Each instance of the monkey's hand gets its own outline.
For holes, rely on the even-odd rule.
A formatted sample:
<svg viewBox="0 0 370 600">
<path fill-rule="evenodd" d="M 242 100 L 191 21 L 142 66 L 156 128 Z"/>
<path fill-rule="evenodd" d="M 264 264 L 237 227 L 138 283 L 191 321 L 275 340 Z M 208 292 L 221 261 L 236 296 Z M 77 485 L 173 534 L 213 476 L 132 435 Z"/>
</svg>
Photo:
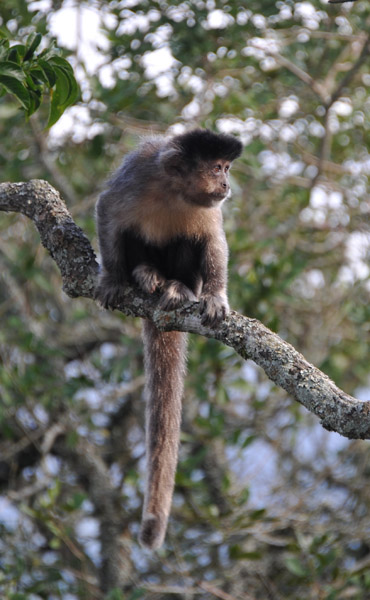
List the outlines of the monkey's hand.
<svg viewBox="0 0 370 600">
<path fill-rule="evenodd" d="M 144 291 L 151 294 L 157 290 L 161 290 L 165 286 L 166 280 L 160 273 L 156 268 L 146 264 L 141 264 L 134 269 L 132 274 L 135 281 L 140 288 Z"/>
<path fill-rule="evenodd" d="M 116 305 L 119 300 L 123 298 L 124 285 L 115 281 L 109 274 L 104 272 L 100 275 L 97 286 L 95 289 L 95 298 L 103 307 L 107 309 Z"/>
<path fill-rule="evenodd" d="M 161 297 L 158 305 L 161 310 L 167 311 L 174 310 L 180 307 L 187 301 L 196 301 L 197 299 L 193 292 L 184 284 L 182 282 L 175 280 L 168 280 L 166 286 L 165 291 Z"/>
<path fill-rule="evenodd" d="M 213 294 L 205 292 L 201 294 L 200 299 L 200 312 L 202 316 L 201 321 L 203 325 L 214 326 L 220 321 L 224 319 L 229 312 L 230 308 L 226 296 L 221 294 Z"/>
</svg>

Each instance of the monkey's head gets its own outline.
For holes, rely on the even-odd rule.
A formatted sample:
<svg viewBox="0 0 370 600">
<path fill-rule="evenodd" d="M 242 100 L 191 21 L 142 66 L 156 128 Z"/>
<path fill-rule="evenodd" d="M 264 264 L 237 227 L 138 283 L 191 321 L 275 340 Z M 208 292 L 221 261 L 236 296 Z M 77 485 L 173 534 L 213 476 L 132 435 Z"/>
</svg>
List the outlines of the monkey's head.
<svg viewBox="0 0 370 600">
<path fill-rule="evenodd" d="M 195 129 L 184 134 L 176 136 L 170 141 L 162 157 L 163 163 L 167 173 L 171 172 L 174 185 L 182 195 L 185 201 L 205 207 L 213 207 L 220 203 L 228 196 L 230 191 L 229 178 L 229 172 L 231 164 L 242 152 L 242 143 L 231 135 L 214 133 L 208 130 Z"/>
</svg>

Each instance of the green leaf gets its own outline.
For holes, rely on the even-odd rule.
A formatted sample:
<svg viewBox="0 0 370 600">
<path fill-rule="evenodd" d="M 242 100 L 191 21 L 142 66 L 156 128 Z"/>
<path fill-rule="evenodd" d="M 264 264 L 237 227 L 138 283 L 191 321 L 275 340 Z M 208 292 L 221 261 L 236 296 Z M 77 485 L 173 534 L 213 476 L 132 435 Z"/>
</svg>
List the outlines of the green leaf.
<svg viewBox="0 0 370 600">
<path fill-rule="evenodd" d="M 8 40 L 0 40 L 0 62 L 4 61 L 8 56 L 8 50 L 9 44 Z"/>
<path fill-rule="evenodd" d="M 71 88 L 70 79 L 68 75 L 65 70 L 55 67 L 56 81 L 55 90 L 58 95 L 58 101 L 61 106 L 66 106 L 71 93 Z"/>
<path fill-rule="evenodd" d="M 238 560 L 244 559 L 245 560 L 260 560 L 262 556 L 260 552 L 256 551 L 245 551 L 240 547 L 241 546 L 237 544 L 232 546 L 231 546 L 229 551 L 230 557 L 231 559 Z"/>
<path fill-rule="evenodd" d="M 79 94 L 79 90 L 71 65 L 63 58 L 55 56 L 50 59 L 49 64 L 54 70 L 56 77 L 56 81 L 55 88 L 52 92 L 52 98 L 50 108 L 50 112 L 47 127 L 51 127 L 60 117 L 66 108 L 74 103 L 77 99 Z"/>
<path fill-rule="evenodd" d="M 307 577 L 308 575 L 308 571 L 296 557 L 290 557 L 285 560 L 286 566 L 287 568 L 290 572 L 298 577 Z"/>
<path fill-rule="evenodd" d="M 16 63 L 19 64 L 21 63 L 26 52 L 26 48 L 24 45 L 20 44 L 16 44 L 9 49 L 8 56 L 8 60 Z"/>
<path fill-rule="evenodd" d="M 48 59 L 48 62 L 51 66 L 56 67 L 64 71 L 67 77 L 75 81 L 74 74 L 72 67 L 68 61 L 60 56 L 55 55 Z"/>
<path fill-rule="evenodd" d="M 83 502 L 87 499 L 87 495 L 83 493 L 79 492 L 74 494 L 72 498 L 69 498 L 65 505 L 64 509 L 70 512 L 78 509 L 82 506 Z"/>
<path fill-rule="evenodd" d="M 24 57 L 24 61 L 29 61 L 33 56 L 36 49 L 39 45 L 43 36 L 39 33 L 33 33 L 28 36 L 27 43 L 26 42 L 27 49 L 26 53 Z"/>
<path fill-rule="evenodd" d="M 55 47 L 55 41 L 53 41 L 48 47 L 41 51 L 39 55 L 38 54 L 38 59 L 42 58 L 44 60 L 50 60 L 50 58 L 55 57 L 57 51 Z"/>
<path fill-rule="evenodd" d="M 42 82 L 41 82 L 35 77 L 30 73 L 27 77 L 26 80 L 26 84 L 29 90 L 36 91 L 40 90 L 40 87 L 42 91 Z"/>
<path fill-rule="evenodd" d="M 255 521 L 260 519 L 265 515 L 266 511 L 265 507 L 260 509 L 257 509 L 250 514 L 249 517 L 251 520 Z"/>
<path fill-rule="evenodd" d="M 242 449 L 244 449 L 254 442 L 256 438 L 256 436 L 254 435 L 249 435 L 244 441 L 241 446 Z"/>
<path fill-rule="evenodd" d="M 38 61 L 38 65 L 43 72 L 48 81 L 49 87 L 53 87 L 55 85 L 57 77 L 53 69 L 46 60 L 40 59 Z"/>
<path fill-rule="evenodd" d="M 66 102 L 68 98 L 70 90 L 68 80 L 64 75 L 59 72 L 57 75 L 57 79 L 55 88 L 52 92 L 52 96 L 51 100 L 49 117 L 47 127 L 50 127 L 55 124 L 63 113 L 66 107 Z"/>
<path fill-rule="evenodd" d="M 115 588 L 111 590 L 110 590 L 106 598 L 106 600 L 124 600 L 124 597 L 122 592 L 119 588 Z"/>
<path fill-rule="evenodd" d="M 37 91 L 29 90 L 30 102 L 30 106 L 28 110 L 28 116 L 30 116 L 40 107 L 42 99 L 42 93 L 40 92 L 38 93 Z"/>
<path fill-rule="evenodd" d="M 50 501 L 54 503 L 59 495 L 60 495 L 62 484 L 61 486 L 61 481 L 57 479 L 52 487 L 48 489 L 48 494 Z"/>
<path fill-rule="evenodd" d="M 245 487 L 241 492 L 237 499 L 237 504 L 240 506 L 248 502 L 250 495 L 250 491 L 249 487 Z"/>
<path fill-rule="evenodd" d="M 138 600 L 138 599 L 143 597 L 146 593 L 144 589 L 138 588 L 136 588 L 127 598 L 127 600 Z"/>
<path fill-rule="evenodd" d="M 56 537 L 55 537 L 51 539 L 49 543 L 50 543 L 50 547 L 55 550 L 57 550 L 61 547 L 61 543 L 59 539 Z"/>
<path fill-rule="evenodd" d="M 24 81 L 26 77 L 23 70 L 16 62 L 12 61 L 2 61 L 0 64 L 0 83 L 2 80 L 2 76 L 12 77 L 20 81 Z"/>
<path fill-rule="evenodd" d="M 22 83 L 17 79 L 13 77 L 5 76 L 0 73 L 0 90 L 2 86 L 8 92 L 14 95 L 18 100 L 21 104 L 24 109 L 28 112 L 31 104 L 31 101 L 29 93 Z"/>
</svg>

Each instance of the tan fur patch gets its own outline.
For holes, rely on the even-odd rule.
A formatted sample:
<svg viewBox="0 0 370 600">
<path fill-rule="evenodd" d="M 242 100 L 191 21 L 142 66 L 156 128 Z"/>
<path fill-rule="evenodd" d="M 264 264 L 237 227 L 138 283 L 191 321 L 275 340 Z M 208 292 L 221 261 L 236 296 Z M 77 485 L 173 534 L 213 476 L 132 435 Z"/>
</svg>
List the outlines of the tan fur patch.
<svg viewBox="0 0 370 600">
<path fill-rule="evenodd" d="M 124 228 L 132 227 L 138 231 L 144 239 L 151 243 L 163 244 L 179 236 L 194 237 L 199 238 L 217 231 L 221 224 L 222 218 L 220 206 L 210 208 L 206 208 L 186 203 L 180 196 L 167 198 L 163 189 L 163 195 L 159 197 L 149 193 L 140 199 L 140 205 L 131 210 L 129 206 L 124 216 Z"/>
</svg>

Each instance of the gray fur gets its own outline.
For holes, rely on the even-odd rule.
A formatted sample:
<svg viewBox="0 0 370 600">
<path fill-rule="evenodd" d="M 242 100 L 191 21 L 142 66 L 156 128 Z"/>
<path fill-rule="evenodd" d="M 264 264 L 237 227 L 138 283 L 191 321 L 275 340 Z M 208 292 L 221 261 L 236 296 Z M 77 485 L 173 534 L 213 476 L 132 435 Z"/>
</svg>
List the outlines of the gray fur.
<svg viewBox="0 0 370 600">
<path fill-rule="evenodd" d="M 228 250 L 222 223 L 221 203 L 229 196 L 228 170 L 230 161 L 241 153 L 241 143 L 231 136 L 215 134 L 205 130 L 196 130 L 173 138 L 154 138 L 144 141 L 137 150 L 127 156 L 99 199 L 96 210 L 99 241 L 103 264 L 95 296 L 107 308 L 120 298 L 125 285 L 135 284 L 148 293 L 160 293 L 159 306 L 162 310 L 174 310 L 190 300 L 199 300 L 203 323 L 212 325 L 223 319 L 229 310 L 227 295 L 227 268 Z M 186 334 L 178 332 L 159 332 L 151 322 L 144 320 L 143 331 L 146 383 L 145 389 L 146 409 L 147 480 L 140 543 L 152 549 L 160 547 L 164 539 L 171 505 L 177 461 L 186 355 Z"/>
<path fill-rule="evenodd" d="M 140 535 L 140 540 L 143 545 L 155 549 L 162 545 L 170 512 L 178 454 L 178 447 L 180 432 L 183 386 L 185 368 L 187 337 L 185 333 L 177 332 L 159 332 L 151 321 L 143 321 L 144 352 L 146 375 L 145 395 L 147 402 L 146 420 L 147 424 L 146 442 L 147 450 L 147 477 L 146 488 L 151 492 L 146 494 L 144 504 L 142 525 Z"/>
</svg>

